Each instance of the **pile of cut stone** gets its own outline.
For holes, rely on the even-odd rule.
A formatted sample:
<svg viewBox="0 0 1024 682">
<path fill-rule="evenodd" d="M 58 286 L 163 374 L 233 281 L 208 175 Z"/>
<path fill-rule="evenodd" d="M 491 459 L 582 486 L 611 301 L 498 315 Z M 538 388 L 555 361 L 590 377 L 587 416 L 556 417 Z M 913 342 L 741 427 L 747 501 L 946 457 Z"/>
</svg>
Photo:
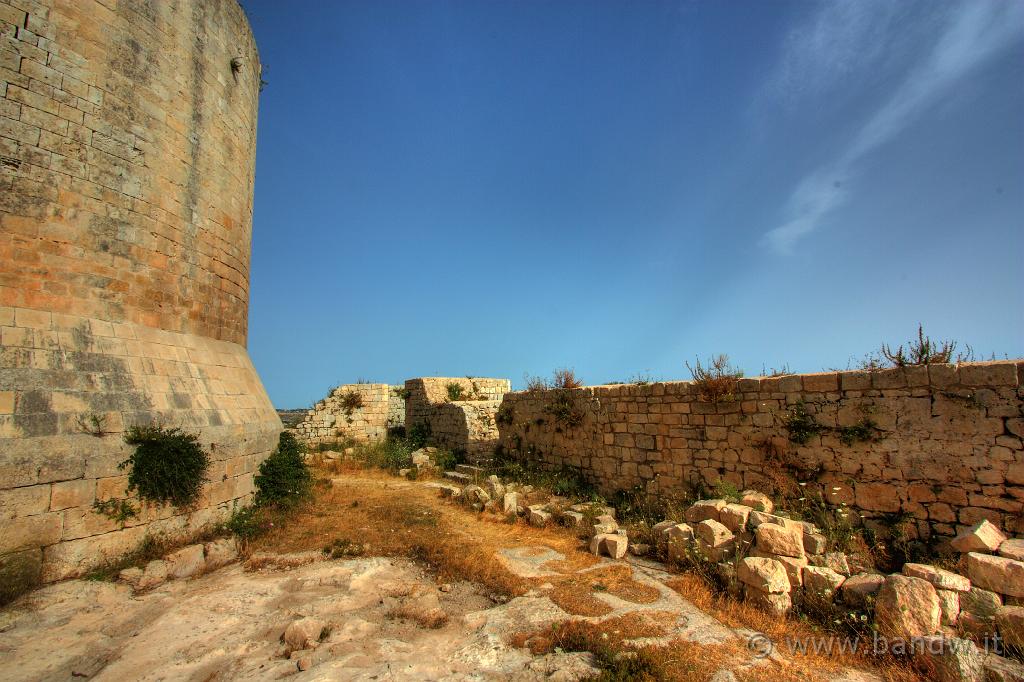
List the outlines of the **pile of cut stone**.
<svg viewBox="0 0 1024 682">
<path fill-rule="evenodd" d="M 439 451 L 437 447 L 425 447 L 412 452 L 411 457 L 412 467 L 399 469 L 398 474 L 403 477 L 407 477 L 415 470 L 417 474 L 435 469 L 434 459 Z"/>
<path fill-rule="evenodd" d="M 192 544 L 177 550 L 160 559 L 150 561 L 144 568 L 134 567 L 121 570 L 118 579 L 132 587 L 135 592 L 142 592 L 155 588 L 168 580 L 188 578 L 214 570 L 237 560 L 239 556 L 239 550 L 236 538 L 229 537 L 202 544 Z"/>
<path fill-rule="evenodd" d="M 629 545 L 626 531 L 618 526 L 614 508 L 596 503 L 571 504 L 569 499 L 559 496 L 547 496 L 543 502 L 536 499 L 540 494 L 533 486 L 519 484 L 514 482 L 502 483 L 498 476 L 490 475 L 485 481 L 461 486 L 450 484 L 435 484 L 439 489 L 441 496 L 450 498 L 479 511 L 522 516 L 534 527 L 542 527 L 556 522 L 573 529 L 586 532 L 591 536 L 590 549 L 596 555 L 605 554 L 613 558 L 623 558 Z"/>
<path fill-rule="evenodd" d="M 882 575 L 861 558 L 827 550 L 826 538 L 811 524 L 775 515 L 770 498 L 755 491 L 743 491 L 739 505 L 716 499 L 698 501 L 687 510 L 684 524 L 667 519 L 654 528 L 670 560 L 711 562 L 737 595 L 779 616 L 791 610 L 795 596 L 810 604 L 839 602 L 854 610 L 874 610 L 874 622 L 880 635 L 923 657 L 936 678 L 954 680 L 983 679 L 987 671 L 998 668 L 1002 679 L 1024 679 L 1024 667 L 997 656 L 986 656 L 963 634 L 992 647 L 998 643 L 1024 648 L 1024 605 L 1024 571 L 1024 540 L 1009 540 L 988 520 L 966 530 L 950 544 L 961 553 L 962 575 L 927 564 L 906 563 L 901 574 Z"/>
</svg>

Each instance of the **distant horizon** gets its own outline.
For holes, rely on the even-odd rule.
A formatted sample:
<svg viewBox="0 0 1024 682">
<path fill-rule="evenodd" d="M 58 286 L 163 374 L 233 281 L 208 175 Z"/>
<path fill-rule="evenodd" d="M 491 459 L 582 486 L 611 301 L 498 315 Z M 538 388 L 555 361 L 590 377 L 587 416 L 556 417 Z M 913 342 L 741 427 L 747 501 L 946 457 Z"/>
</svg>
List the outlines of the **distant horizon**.
<svg viewBox="0 0 1024 682">
<path fill-rule="evenodd" d="M 260 97 L 248 349 L 275 405 L 311 405 L 333 386 L 362 376 L 392 383 L 419 376 L 495 376 L 513 381 L 568 366 L 591 385 L 643 375 L 665 380 L 687 380 L 686 362 L 724 353 L 748 375 L 786 366 L 795 374 L 845 366 L 886 344 L 913 339 L 919 322 L 931 337 L 970 343 L 978 357 L 1024 357 L 1024 78 L 1024 3 L 996 0 L 721 3 L 684 0 L 645 3 L 524 0 L 377 3 L 355 0 L 326 4 L 245 1 L 268 82 Z"/>
</svg>

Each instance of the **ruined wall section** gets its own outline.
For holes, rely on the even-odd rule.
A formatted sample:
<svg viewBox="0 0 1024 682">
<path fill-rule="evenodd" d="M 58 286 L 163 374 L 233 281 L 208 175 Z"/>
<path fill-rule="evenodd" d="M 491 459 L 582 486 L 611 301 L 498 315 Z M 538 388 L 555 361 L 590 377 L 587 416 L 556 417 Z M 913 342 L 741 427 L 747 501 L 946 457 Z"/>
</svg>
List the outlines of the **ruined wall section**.
<svg viewBox="0 0 1024 682">
<path fill-rule="evenodd" d="M 551 469 L 574 467 L 607 492 L 640 486 L 653 495 L 678 495 L 695 483 L 711 486 L 722 479 L 740 488 L 768 489 L 796 497 L 819 494 L 832 504 L 846 503 L 865 516 L 869 524 L 887 515 L 908 514 L 915 520 L 918 535 L 952 535 L 960 528 L 986 518 L 1011 532 L 1024 532 L 1024 388 L 1024 362 L 1001 362 L 909 367 L 872 372 L 853 371 L 738 380 L 734 400 L 716 403 L 700 401 L 691 382 L 587 387 L 571 391 L 570 409 L 552 410 L 557 391 L 518 392 L 506 395 L 499 415 L 500 443 L 506 453 Z M 796 430 L 804 432 L 804 443 L 792 441 Z"/>
<path fill-rule="evenodd" d="M 293 432 L 299 440 L 309 445 L 328 443 L 340 443 L 351 440 L 363 442 L 382 440 L 387 436 L 388 429 L 404 424 L 404 401 L 395 395 L 396 387 L 385 384 L 348 384 L 335 387 L 325 399 L 320 401 L 309 411 L 304 419 L 294 427 Z M 400 413 L 396 402 L 403 407 Z"/>
<path fill-rule="evenodd" d="M 429 429 L 431 443 L 451 450 L 464 452 L 475 458 L 489 456 L 497 443 L 498 433 L 495 416 L 503 398 L 512 388 L 508 379 L 452 377 L 430 377 L 406 380 L 406 428 L 410 431 L 420 426 Z M 453 384 L 458 385 L 461 389 L 460 399 L 452 401 L 448 387 Z"/>
<path fill-rule="evenodd" d="M 252 498 L 254 471 L 275 445 L 281 425 L 246 352 L 252 201 L 260 63 L 247 21 L 236 0 L 182 0 L 178 2 L 100 2 L 96 0 L 0 0 L 0 565 L 13 556 L 47 580 L 76 575 L 134 548 L 147 532 L 187 532 L 225 517 Z M 122 437 L 125 428 L 157 421 L 197 433 L 215 463 L 196 510 L 148 509 L 122 526 L 93 510 L 93 502 L 125 497 L 125 472 L 116 466 L 128 455 Z"/>
</svg>

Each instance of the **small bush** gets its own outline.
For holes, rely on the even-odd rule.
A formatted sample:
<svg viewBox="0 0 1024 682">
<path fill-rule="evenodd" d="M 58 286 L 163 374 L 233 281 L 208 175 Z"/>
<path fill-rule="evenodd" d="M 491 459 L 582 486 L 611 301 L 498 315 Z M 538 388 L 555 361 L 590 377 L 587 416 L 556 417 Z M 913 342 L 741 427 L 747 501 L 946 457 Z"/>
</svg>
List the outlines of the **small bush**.
<svg viewBox="0 0 1024 682">
<path fill-rule="evenodd" d="M 743 377 L 743 372 L 731 366 L 727 355 L 721 354 L 709 359 L 707 368 L 703 366 L 698 358 L 695 367 L 691 367 L 687 361 L 686 365 L 692 375 L 694 384 L 698 392 L 698 398 L 704 402 L 716 403 L 733 400 L 737 380 Z"/>
<path fill-rule="evenodd" d="M 546 412 L 551 415 L 557 424 L 571 429 L 577 427 L 583 423 L 584 419 L 584 414 L 576 406 L 576 401 L 572 392 L 567 389 L 557 389 L 545 409 Z"/>
<path fill-rule="evenodd" d="M 923 325 L 919 324 L 917 339 L 909 341 L 906 352 L 902 344 L 894 351 L 884 343 L 881 348 L 881 355 L 895 367 L 936 364 L 957 363 L 969 360 L 974 356 L 970 346 L 966 346 L 966 352 L 953 356 L 958 343 L 954 340 L 945 340 L 938 342 L 934 342 L 923 333 Z"/>
<path fill-rule="evenodd" d="M 340 401 L 340 405 L 342 409 L 347 416 L 351 416 L 354 412 L 354 411 L 363 407 L 363 399 L 361 394 L 353 390 L 346 390 L 339 397 Z"/>
<path fill-rule="evenodd" d="M 525 390 L 528 392 L 538 392 L 547 390 L 551 387 L 543 377 L 524 375 L 524 379 L 526 386 Z"/>
<path fill-rule="evenodd" d="M 446 385 L 446 389 L 448 400 L 452 402 L 459 401 L 463 399 L 465 392 L 463 386 L 456 382 L 451 382 Z"/>
<path fill-rule="evenodd" d="M 105 516 L 109 519 L 118 523 L 123 527 L 128 520 L 138 516 L 138 510 L 127 499 L 110 499 L 102 501 L 97 500 L 93 502 L 92 507 L 95 513 Z"/>
<path fill-rule="evenodd" d="M 428 444 L 432 435 L 432 431 L 429 423 L 423 422 L 411 426 L 407 428 L 407 434 L 405 439 L 408 445 L 414 450 L 424 447 Z"/>
<path fill-rule="evenodd" d="M 135 446 L 135 452 L 119 465 L 120 469 L 128 468 L 128 491 L 137 491 L 140 499 L 161 504 L 169 503 L 181 508 L 187 507 L 196 502 L 205 481 L 210 462 L 209 457 L 199 444 L 197 435 L 185 433 L 177 428 L 167 428 L 156 425 L 131 427 L 125 435 L 125 443 Z"/>
<path fill-rule="evenodd" d="M 495 417 L 496 423 L 500 425 L 511 425 L 514 420 L 514 409 L 511 403 L 502 402 L 497 411 Z"/>
<path fill-rule="evenodd" d="M 575 389 L 583 386 L 583 382 L 577 377 L 572 369 L 565 368 L 556 370 L 553 374 L 553 378 L 552 387 L 560 389 Z"/>
<path fill-rule="evenodd" d="M 259 471 L 254 480 L 257 489 L 255 501 L 258 506 L 274 505 L 283 508 L 291 508 L 311 495 L 312 476 L 303 458 L 303 448 L 291 433 L 283 432 L 280 436 L 277 448 L 260 466 Z"/>
<path fill-rule="evenodd" d="M 823 426 L 817 423 L 812 415 L 808 413 L 804 402 L 798 402 L 783 419 L 783 425 L 787 429 L 790 441 L 799 445 L 807 444 L 811 438 L 824 430 Z"/>
</svg>

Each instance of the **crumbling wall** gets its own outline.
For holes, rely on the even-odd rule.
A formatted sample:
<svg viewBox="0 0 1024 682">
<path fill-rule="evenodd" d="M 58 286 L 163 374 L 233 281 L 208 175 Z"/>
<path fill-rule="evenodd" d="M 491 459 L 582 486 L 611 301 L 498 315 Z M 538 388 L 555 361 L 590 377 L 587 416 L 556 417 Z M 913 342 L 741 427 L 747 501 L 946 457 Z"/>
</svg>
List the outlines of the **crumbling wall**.
<svg viewBox="0 0 1024 682">
<path fill-rule="evenodd" d="M 508 454 L 553 469 L 574 467 L 607 492 L 640 486 L 653 495 L 678 493 L 694 484 L 712 485 L 722 479 L 736 486 L 803 496 L 819 494 L 832 504 L 847 503 L 871 522 L 887 515 L 906 514 L 914 518 L 918 535 L 953 535 L 958 529 L 985 519 L 1013 532 L 1024 532 L 1021 515 L 1024 506 L 1024 412 L 1021 382 L 1024 362 L 1001 362 L 905 367 L 874 372 L 854 371 L 738 380 L 733 400 L 711 403 L 700 400 L 692 382 L 587 387 L 566 392 L 555 390 L 506 394 L 498 415 L 501 448 Z"/>
<path fill-rule="evenodd" d="M 498 432 L 495 420 L 495 415 L 503 397 L 512 388 L 508 379 L 428 377 L 406 380 L 406 429 L 428 428 L 431 442 L 454 451 L 462 451 L 474 457 L 489 455 L 497 444 Z M 451 400 L 449 385 L 457 385 L 462 389 L 458 400 Z"/>
<path fill-rule="evenodd" d="M 300 441 L 310 445 L 340 442 L 351 440 L 364 442 L 381 440 L 387 437 L 388 429 L 404 424 L 404 409 L 400 414 L 395 405 L 395 387 L 385 384 L 348 384 L 335 387 L 326 398 L 318 402 L 292 430 Z"/>
<path fill-rule="evenodd" d="M 229 516 L 233 508 L 252 499 L 254 472 L 276 444 L 281 425 L 246 352 L 251 224 L 260 61 L 245 15 L 235 0 L 183 0 L 179 2 L 104 2 L 93 0 L 0 0 L 0 352 L 0 570 L 17 563 L 34 579 L 53 580 L 82 573 L 137 546 L 147 532 L 186 533 Z M 139 517 L 119 523 L 94 510 L 92 503 L 126 497 L 126 472 L 117 466 L 130 454 L 121 436 L 127 427 L 155 422 L 195 432 L 213 460 L 200 502 L 191 510 L 145 507 Z"/>
</svg>

